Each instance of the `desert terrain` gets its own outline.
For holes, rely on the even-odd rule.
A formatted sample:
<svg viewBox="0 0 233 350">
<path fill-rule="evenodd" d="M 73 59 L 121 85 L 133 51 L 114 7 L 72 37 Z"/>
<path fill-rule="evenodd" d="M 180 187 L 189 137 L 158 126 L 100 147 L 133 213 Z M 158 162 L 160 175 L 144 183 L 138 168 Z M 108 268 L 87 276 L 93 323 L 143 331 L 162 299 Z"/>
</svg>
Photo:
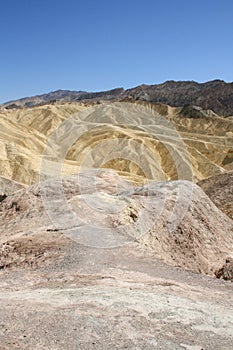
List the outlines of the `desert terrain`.
<svg viewBox="0 0 233 350">
<path fill-rule="evenodd" d="M 215 90 L 228 101 L 231 87 L 218 81 L 206 86 L 194 86 L 196 100 L 200 89 L 205 90 L 206 104 L 199 98 L 200 104 L 177 103 L 170 90 L 173 83 L 158 88 L 145 86 L 127 92 L 117 89 L 102 95 L 70 94 L 60 91 L 56 98 L 47 96 L 15 101 L 2 105 L 0 112 L 0 297 L 0 350 L 23 349 L 98 349 L 231 350 L 233 341 L 233 206 L 232 156 L 233 144 L 233 121 L 229 106 L 221 99 L 223 107 L 214 108 Z M 140 98 L 141 91 L 155 98 L 161 89 L 171 103 Z M 189 91 L 190 87 L 182 83 L 178 88 Z"/>
</svg>

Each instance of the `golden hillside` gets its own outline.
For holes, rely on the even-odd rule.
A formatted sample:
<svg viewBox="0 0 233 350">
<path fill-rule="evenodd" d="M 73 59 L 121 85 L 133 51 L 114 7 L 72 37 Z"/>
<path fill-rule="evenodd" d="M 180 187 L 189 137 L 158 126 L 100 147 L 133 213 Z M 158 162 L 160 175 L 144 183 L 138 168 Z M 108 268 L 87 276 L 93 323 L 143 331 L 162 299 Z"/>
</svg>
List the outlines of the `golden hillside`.
<svg viewBox="0 0 233 350">
<path fill-rule="evenodd" d="M 31 184 L 38 181 L 41 172 L 53 174 L 54 164 L 59 160 L 63 164 L 62 172 L 66 174 L 77 173 L 80 168 L 112 168 L 137 182 L 143 182 L 143 178 L 159 180 L 174 179 L 189 179 L 200 180 L 216 174 L 222 173 L 232 161 L 233 137 L 233 118 L 223 118 L 209 111 L 171 107 L 159 104 L 111 103 L 88 106 L 76 103 L 51 104 L 29 108 L 6 110 L 0 111 L 0 175 L 25 184 Z M 45 152 L 49 162 L 41 164 L 42 156 Z M 63 152 L 59 149 L 62 143 Z M 45 164 L 48 169 L 44 170 Z M 54 175 L 58 174 L 55 169 Z"/>
</svg>

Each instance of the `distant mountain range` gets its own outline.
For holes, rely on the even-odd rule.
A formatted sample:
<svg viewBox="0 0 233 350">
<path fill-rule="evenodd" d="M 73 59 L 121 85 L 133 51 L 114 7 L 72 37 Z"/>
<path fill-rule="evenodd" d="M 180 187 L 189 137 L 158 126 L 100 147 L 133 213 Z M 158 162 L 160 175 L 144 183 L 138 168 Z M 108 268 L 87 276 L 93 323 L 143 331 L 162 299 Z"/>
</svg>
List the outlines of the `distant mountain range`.
<svg viewBox="0 0 233 350">
<path fill-rule="evenodd" d="M 76 101 L 84 102 L 119 101 L 134 101 L 138 100 L 156 103 L 162 103 L 177 107 L 188 105 L 192 105 L 200 107 L 204 109 L 211 109 L 216 113 L 223 116 L 233 116 L 233 83 L 227 83 L 221 80 L 215 80 L 204 83 L 199 83 L 192 81 L 168 81 L 162 84 L 150 85 L 141 85 L 131 89 L 116 88 L 112 90 L 100 92 L 73 91 L 67 90 L 59 90 L 45 94 L 19 99 L 2 104 L 1 107 L 8 109 L 26 107 L 31 107 L 59 101 L 63 102 Z"/>
</svg>

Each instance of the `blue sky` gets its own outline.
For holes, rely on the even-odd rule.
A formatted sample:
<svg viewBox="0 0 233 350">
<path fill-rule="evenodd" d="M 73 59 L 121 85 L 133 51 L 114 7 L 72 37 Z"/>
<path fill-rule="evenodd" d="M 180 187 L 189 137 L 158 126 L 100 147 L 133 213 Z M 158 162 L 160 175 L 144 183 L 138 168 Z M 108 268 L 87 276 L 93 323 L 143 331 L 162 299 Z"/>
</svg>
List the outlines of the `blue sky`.
<svg viewBox="0 0 233 350">
<path fill-rule="evenodd" d="M 0 0 L 0 102 L 59 89 L 97 91 L 120 87 L 128 88 L 141 84 L 155 84 L 170 80 L 195 80 L 201 82 L 214 79 L 222 79 L 226 81 L 233 81 L 233 0 L 120 0 L 116 1 L 106 0 Z"/>
</svg>

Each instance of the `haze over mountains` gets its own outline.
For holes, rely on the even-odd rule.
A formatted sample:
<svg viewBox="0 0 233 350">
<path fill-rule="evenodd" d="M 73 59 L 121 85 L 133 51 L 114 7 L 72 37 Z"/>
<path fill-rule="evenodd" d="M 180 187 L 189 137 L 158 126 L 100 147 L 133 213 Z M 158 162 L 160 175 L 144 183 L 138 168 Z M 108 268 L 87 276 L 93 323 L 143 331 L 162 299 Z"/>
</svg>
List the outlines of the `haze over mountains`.
<svg viewBox="0 0 233 350">
<path fill-rule="evenodd" d="M 145 84 L 129 89 L 117 88 L 112 90 L 100 92 L 73 91 L 65 90 L 60 90 L 36 96 L 24 98 L 17 100 L 4 103 L 2 106 L 6 108 L 30 107 L 51 102 L 60 101 L 66 102 L 71 101 L 96 102 L 97 101 L 134 101 L 138 100 L 156 103 L 161 103 L 176 107 L 187 105 L 193 105 L 198 106 L 204 109 L 210 109 L 216 113 L 223 116 L 233 116 L 233 83 L 227 83 L 221 80 L 215 80 L 204 83 L 199 83 L 192 81 L 168 81 L 161 84 L 151 85 L 145 85 Z"/>
</svg>

